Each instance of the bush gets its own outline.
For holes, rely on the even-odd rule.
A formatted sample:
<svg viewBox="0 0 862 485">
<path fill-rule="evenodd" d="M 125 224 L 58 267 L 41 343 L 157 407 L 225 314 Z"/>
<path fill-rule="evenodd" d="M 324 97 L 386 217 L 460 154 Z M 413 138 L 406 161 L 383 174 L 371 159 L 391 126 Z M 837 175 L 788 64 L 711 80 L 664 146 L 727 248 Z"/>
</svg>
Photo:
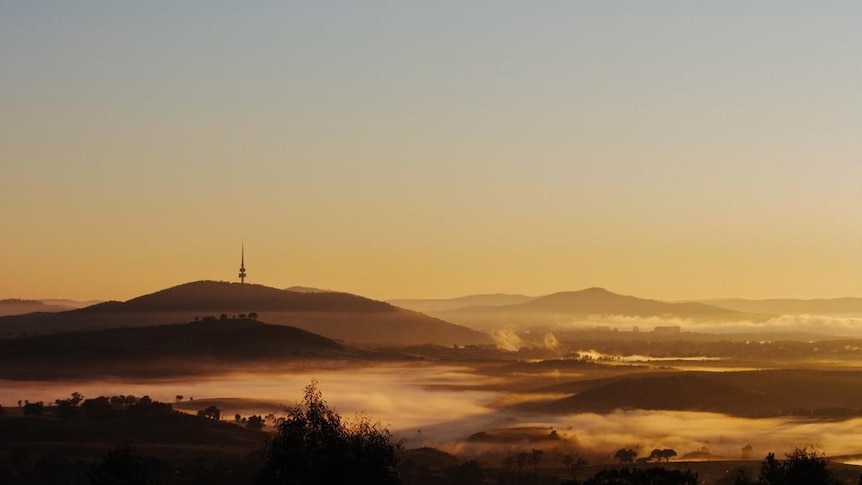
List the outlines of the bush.
<svg viewBox="0 0 862 485">
<path fill-rule="evenodd" d="M 670 470 L 660 467 L 654 467 L 645 469 L 635 468 L 609 469 L 600 471 L 592 478 L 583 483 L 586 485 L 654 485 L 658 484 L 665 485 L 698 485 L 698 475 L 690 471 Z"/>
<path fill-rule="evenodd" d="M 776 459 L 774 453 L 769 453 L 762 463 L 758 483 L 762 485 L 837 485 L 842 482 L 835 478 L 827 466 L 827 462 L 822 454 L 813 449 L 803 448 L 797 448 L 788 454 L 783 462 Z"/>
<path fill-rule="evenodd" d="M 354 423 L 344 422 L 338 414 L 324 401 L 315 381 L 306 387 L 303 403 L 287 409 L 284 417 L 279 419 L 276 425 L 276 433 L 267 451 L 267 463 L 259 478 L 259 483 L 300 485 L 328 483 L 337 484 L 376 484 L 383 485 L 400 483 L 395 467 L 397 463 L 396 452 L 400 445 L 392 443 L 389 431 L 366 419 L 361 419 Z"/>
<path fill-rule="evenodd" d="M 131 447 L 127 444 L 122 444 L 107 452 L 99 463 L 92 466 L 87 476 L 88 482 L 92 485 L 152 485 L 156 483 L 150 471 L 141 458 L 133 453 Z"/>
<path fill-rule="evenodd" d="M 25 416 L 30 415 L 38 416 L 43 414 L 44 403 L 40 401 L 41 402 L 30 403 L 26 403 L 23 408 L 23 412 Z"/>
</svg>

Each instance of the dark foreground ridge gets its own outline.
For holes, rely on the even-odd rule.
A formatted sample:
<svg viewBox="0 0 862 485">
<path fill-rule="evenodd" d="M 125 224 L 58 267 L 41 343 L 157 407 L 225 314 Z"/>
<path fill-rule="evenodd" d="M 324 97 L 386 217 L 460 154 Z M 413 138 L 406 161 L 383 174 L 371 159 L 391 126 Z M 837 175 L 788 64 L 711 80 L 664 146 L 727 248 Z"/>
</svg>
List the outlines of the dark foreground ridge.
<svg viewBox="0 0 862 485">
<path fill-rule="evenodd" d="M 268 324 L 250 319 L 207 319 L 203 321 L 181 324 L 100 330 L 7 339 L 0 339 L 0 378 L 40 378 L 72 376 L 125 375 L 145 374 L 166 375 L 193 374 L 211 371 L 222 371 L 233 365 L 291 361 L 299 359 L 345 359 L 362 357 L 362 352 L 342 345 L 330 339 L 293 327 Z"/>
</svg>

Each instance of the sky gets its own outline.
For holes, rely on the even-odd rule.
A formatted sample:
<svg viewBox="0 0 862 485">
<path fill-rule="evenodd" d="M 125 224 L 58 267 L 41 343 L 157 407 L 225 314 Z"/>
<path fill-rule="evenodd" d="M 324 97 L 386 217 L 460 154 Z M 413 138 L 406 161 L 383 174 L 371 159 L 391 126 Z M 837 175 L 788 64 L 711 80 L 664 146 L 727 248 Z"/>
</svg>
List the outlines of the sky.
<svg viewBox="0 0 862 485">
<path fill-rule="evenodd" d="M 493 292 L 540 294 L 599 286 L 621 293 L 662 299 L 862 296 L 862 62 L 862 6 L 859 2 L 511 1 L 154 1 L 0 2 L 0 298 L 125 299 L 196 279 L 236 280 L 244 239 L 248 281 L 278 287 L 301 285 L 352 292 L 375 298 L 444 297 Z"/>
</svg>

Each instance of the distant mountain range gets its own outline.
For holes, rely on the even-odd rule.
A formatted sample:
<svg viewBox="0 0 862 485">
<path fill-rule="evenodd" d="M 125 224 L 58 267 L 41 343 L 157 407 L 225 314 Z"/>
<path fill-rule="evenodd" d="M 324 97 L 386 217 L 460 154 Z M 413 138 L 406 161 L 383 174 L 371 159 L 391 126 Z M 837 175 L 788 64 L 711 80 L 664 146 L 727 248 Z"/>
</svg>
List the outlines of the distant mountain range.
<svg viewBox="0 0 862 485">
<path fill-rule="evenodd" d="M 425 311 L 430 315 L 473 328 L 484 329 L 505 326 L 541 326 L 573 323 L 594 317 L 607 316 L 676 318 L 703 321 L 725 321 L 764 320 L 768 315 L 741 312 L 697 302 L 671 303 L 616 294 L 601 288 L 590 288 L 579 291 L 569 291 L 533 298 L 514 304 L 481 304 Z M 473 296 L 456 300 L 473 302 Z M 427 301 L 420 301 L 417 307 L 427 306 Z M 404 306 L 410 304 L 410 300 L 399 300 Z M 485 301 L 494 301 L 490 297 Z"/>
<path fill-rule="evenodd" d="M 98 301 L 81 302 L 72 300 L 58 299 L 37 300 L 15 299 L 5 299 L 0 301 L 0 316 L 17 315 L 39 312 L 61 312 L 92 305 L 98 303 Z"/>
<path fill-rule="evenodd" d="M 527 302 L 534 299 L 534 297 L 514 294 L 479 294 L 447 299 L 398 299 L 388 300 L 388 303 L 396 306 L 413 310 L 425 313 L 444 311 L 473 306 L 497 306 L 518 304 Z"/>
<path fill-rule="evenodd" d="M 489 343 L 491 338 L 482 333 L 419 313 L 398 308 L 386 303 L 351 294 L 335 292 L 295 292 L 259 285 L 208 281 L 200 281 L 177 286 L 122 302 L 107 302 L 80 309 L 50 314 L 34 314 L 0 317 L 0 334 L 64 332 L 104 328 L 141 326 L 185 322 L 210 316 L 233 316 L 255 312 L 263 320 L 273 323 L 293 326 L 334 339 L 355 343 L 367 343 L 393 345 L 410 345 L 431 343 L 443 345 Z"/>
<path fill-rule="evenodd" d="M 801 315 L 805 314 L 812 315 L 837 316 L 858 317 L 862 316 L 862 298 L 850 297 L 843 298 L 823 299 L 761 299 L 757 300 L 743 299 L 723 299 L 701 300 L 700 302 L 742 312 L 761 313 L 780 315 Z"/>
</svg>

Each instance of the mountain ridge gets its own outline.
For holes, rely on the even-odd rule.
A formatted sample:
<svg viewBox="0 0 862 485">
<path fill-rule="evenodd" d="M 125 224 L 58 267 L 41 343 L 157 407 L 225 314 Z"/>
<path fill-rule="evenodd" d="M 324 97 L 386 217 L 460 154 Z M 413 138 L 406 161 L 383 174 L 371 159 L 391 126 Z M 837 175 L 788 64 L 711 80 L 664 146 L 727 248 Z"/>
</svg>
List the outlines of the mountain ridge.
<svg viewBox="0 0 862 485">
<path fill-rule="evenodd" d="M 681 318 L 686 319 L 712 321 L 721 321 L 762 320 L 773 316 L 739 312 L 716 306 L 698 302 L 667 302 L 618 294 L 599 287 L 592 287 L 576 291 L 563 291 L 533 298 L 522 303 L 496 306 L 471 306 L 439 311 L 428 312 L 430 315 L 475 328 L 486 329 L 508 325 L 525 326 L 546 326 L 564 323 L 571 323 L 573 319 L 586 319 L 604 316 Z"/>
<path fill-rule="evenodd" d="M 321 293 L 299 293 L 260 285 L 211 281 L 195 281 L 160 290 L 125 301 L 110 301 L 79 309 L 51 314 L 35 314 L 0 317 L 0 334 L 40 333 L 64 331 L 74 331 L 125 326 L 146 326 L 171 323 L 224 314 L 228 316 L 256 312 L 271 323 L 294 326 L 330 338 L 356 343 L 399 345 L 434 343 L 444 345 L 490 343 L 490 337 L 480 332 L 420 313 L 398 308 L 386 303 L 346 293 L 333 292 Z"/>
<path fill-rule="evenodd" d="M 757 299 L 732 298 L 697 300 L 697 302 L 708 304 L 743 312 L 764 313 L 769 313 L 781 315 L 801 315 L 805 314 L 816 315 L 851 316 L 862 316 L 862 298 L 856 297 L 839 297 L 837 298 L 798 299 L 785 298 Z"/>
</svg>

